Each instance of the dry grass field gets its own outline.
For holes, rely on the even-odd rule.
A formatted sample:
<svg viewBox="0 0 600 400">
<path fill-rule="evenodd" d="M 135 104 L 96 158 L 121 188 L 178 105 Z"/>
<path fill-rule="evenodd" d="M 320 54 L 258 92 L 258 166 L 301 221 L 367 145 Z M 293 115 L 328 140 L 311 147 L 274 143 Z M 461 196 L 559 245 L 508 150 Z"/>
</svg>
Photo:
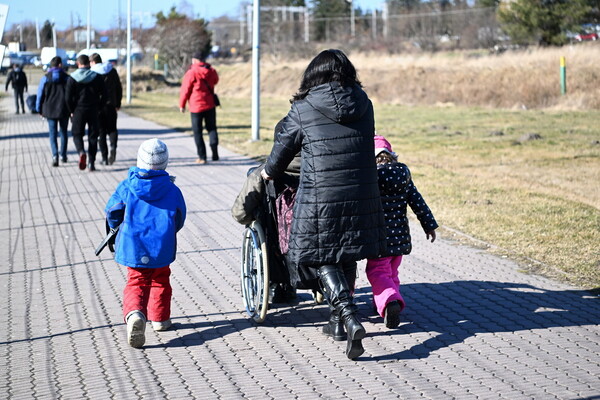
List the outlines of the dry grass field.
<svg viewBox="0 0 600 400">
<path fill-rule="evenodd" d="M 358 54 L 350 56 L 368 93 L 374 102 L 377 130 L 388 137 L 403 161 L 409 165 L 416 183 L 445 230 L 444 236 L 470 242 L 521 261 L 524 270 L 545 275 L 589 289 L 600 288 L 600 85 L 600 45 L 592 43 L 560 49 L 531 50 L 495 55 L 476 53 L 446 53 L 423 55 L 382 56 Z M 261 64 L 261 141 L 250 142 L 250 92 L 251 70 L 249 64 L 216 65 L 222 78 L 217 90 L 224 105 L 218 112 L 221 142 L 224 146 L 259 159 L 270 152 L 273 125 L 289 110 L 288 98 L 296 89 L 307 60 L 293 61 L 266 59 Z M 127 111 L 184 130 L 189 130 L 189 115 L 177 113 L 177 86 L 137 94 Z M 567 57 L 568 95 L 560 96 L 559 57 Z"/>
<path fill-rule="evenodd" d="M 353 54 L 348 55 L 358 70 L 359 76 L 371 98 L 381 103 L 409 105 L 433 105 L 437 104 L 511 108 L 521 108 L 600 109 L 600 44 L 593 42 L 553 49 L 531 49 L 490 56 L 486 51 L 471 51 L 444 53 L 427 53 L 399 55 Z M 265 58 L 261 64 L 261 92 L 270 96 L 289 98 L 296 89 L 302 72 L 309 60 L 286 61 L 282 58 Z M 222 80 L 218 91 L 227 96 L 249 96 L 251 88 L 251 64 L 218 66 Z M 560 96 L 560 77 L 559 72 L 561 55 L 566 57 L 568 96 Z"/>
</svg>

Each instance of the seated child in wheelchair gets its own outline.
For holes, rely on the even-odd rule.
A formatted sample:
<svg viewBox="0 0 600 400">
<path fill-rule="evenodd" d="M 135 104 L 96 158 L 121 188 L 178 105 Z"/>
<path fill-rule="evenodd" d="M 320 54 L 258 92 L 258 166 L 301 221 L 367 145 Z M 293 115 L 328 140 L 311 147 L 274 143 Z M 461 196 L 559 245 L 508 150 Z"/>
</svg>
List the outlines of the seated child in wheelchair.
<svg viewBox="0 0 600 400">
<path fill-rule="evenodd" d="M 296 288 L 312 290 L 315 300 L 320 289 L 317 276 L 308 268 L 299 268 L 288 261 L 285 256 L 287 240 L 279 240 L 286 235 L 289 239 L 289 224 L 278 223 L 278 219 L 282 222 L 281 207 L 285 201 L 287 207 L 291 207 L 290 200 L 290 194 L 294 194 L 299 182 L 300 166 L 301 159 L 298 153 L 295 158 L 290 164 L 283 177 L 274 181 L 263 181 L 261 174 L 264 164 L 252 168 L 248 171 L 247 178 L 231 209 L 232 217 L 241 224 L 247 225 L 258 219 L 265 231 L 268 253 L 270 280 L 270 298 L 272 303 L 290 302 L 296 299 Z M 275 133 L 283 121 L 283 120 L 276 125 Z"/>
</svg>

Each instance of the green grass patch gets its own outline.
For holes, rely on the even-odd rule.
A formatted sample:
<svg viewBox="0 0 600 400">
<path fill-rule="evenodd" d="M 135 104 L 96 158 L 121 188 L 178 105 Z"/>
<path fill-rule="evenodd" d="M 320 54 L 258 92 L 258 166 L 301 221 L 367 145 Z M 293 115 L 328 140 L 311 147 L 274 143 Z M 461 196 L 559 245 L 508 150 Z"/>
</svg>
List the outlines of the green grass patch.
<svg viewBox="0 0 600 400">
<path fill-rule="evenodd" d="M 415 182 L 441 224 L 496 246 L 493 251 L 506 254 L 522 262 L 525 269 L 590 289 L 600 287 L 600 210 L 600 151 L 598 122 L 600 115 L 599 111 L 565 112 L 487 109 L 460 107 L 411 107 L 375 103 L 376 130 L 388 138 L 401 160 L 410 167 Z M 251 141 L 251 104 L 249 99 L 222 98 L 223 107 L 217 110 L 220 143 L 231 150 L 260 159 L 269 154 L 273 141 L 273 129 L 278 120 L 286 114 L 290 105 L 286 99 L 261 98 L 261 125 L 259 141 Z M 190 130 L 189 114 L 179 114 L 177 106 L 178 93 L 151 92 L 136 96 L 132 106 L 125 107 L 126 112 L 186 131 Z"/>
</svg>

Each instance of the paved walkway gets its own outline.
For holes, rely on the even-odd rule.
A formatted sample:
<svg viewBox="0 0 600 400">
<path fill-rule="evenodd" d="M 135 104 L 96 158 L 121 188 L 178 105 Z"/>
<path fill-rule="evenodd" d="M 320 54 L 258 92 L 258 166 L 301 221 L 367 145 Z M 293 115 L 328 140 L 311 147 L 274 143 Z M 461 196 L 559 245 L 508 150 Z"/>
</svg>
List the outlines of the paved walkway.
<svg viewBox="0 0 600 400">
<path fill-rule="evenodd" d="M 328 312 L 326 305 L 314 305 L 308 292 L 301 292 L 298 304 L 269 310 L 266 322 L 258 326 L 244 314 L 239 285 L 239 251 L 242 229 L 229 215 L 229 209 L 253 161 L 223 149 L 221 162 L 196 166 L 192 137 L 140 119 L 119 115 L 120 136 L 117 162 L 94 173 L 78 171 L 73 143 L 69 142 L 69 163 L 52 168 L 46 126 L 37 115 L 14 115 L 11 95 L 0 102 L 0 202 L 1 262 L 0 399 L 188 399 L 192 398 L 255 399 L 371 398 L 484 399 L 600 399 L 600 300 L 587 293 L 540 277 L 522 274 L 514 262 L 440 238 L 435 244 L 428 243 L 416 226 L 414 252 L 406 258 L 401 270 L 402 290 L 408 304 L 398 330 L 388 330 L 371 310 L 369 286 L 362 265 L 356 293 L 361 316 L 369 335 L 364 341 L 365 354 L 353 362 L 344 356 L 345 342 L 332 342 L 320 333 Z M 103 207 L 112 192 L 134 162 L 138 146 L 146 138 L 159 137 L 168 143 L 171 156 L 169 167 L 188 203 L 188 220 L 179 235 L 179 253 L 172 267 L 174 329 L 160 334 L 147 329 L 147 345 L 141 350 L 128 347 L 121 315 L 121 297 L 126 271 L 116 265 L 107 251 L 96 257 L 93 251 L 104 234 Z"/>
</svg>

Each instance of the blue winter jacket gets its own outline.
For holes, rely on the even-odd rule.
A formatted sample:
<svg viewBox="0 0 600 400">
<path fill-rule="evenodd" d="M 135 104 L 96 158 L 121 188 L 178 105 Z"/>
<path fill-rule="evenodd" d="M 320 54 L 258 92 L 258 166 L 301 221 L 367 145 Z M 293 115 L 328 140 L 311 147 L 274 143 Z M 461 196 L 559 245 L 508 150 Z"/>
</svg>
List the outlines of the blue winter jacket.
<svg viewBox="0 0 600 400">
<path fill-rule="evenodd" d="M 108 202 L 105 211 L 109 226 L 113 228 L 121 224 L 115 243 L 115 260 L 120 264 L 135 268 L 160 268 L 171 264 L 176 259 L 176 233 L 183 227 L 186 216 L 186 205 L 181 191 L 172 181 L 168 173 L 163 170 L 146 170 L 131 166 L 128 178 L 120 183 Z"/>
</svg>

